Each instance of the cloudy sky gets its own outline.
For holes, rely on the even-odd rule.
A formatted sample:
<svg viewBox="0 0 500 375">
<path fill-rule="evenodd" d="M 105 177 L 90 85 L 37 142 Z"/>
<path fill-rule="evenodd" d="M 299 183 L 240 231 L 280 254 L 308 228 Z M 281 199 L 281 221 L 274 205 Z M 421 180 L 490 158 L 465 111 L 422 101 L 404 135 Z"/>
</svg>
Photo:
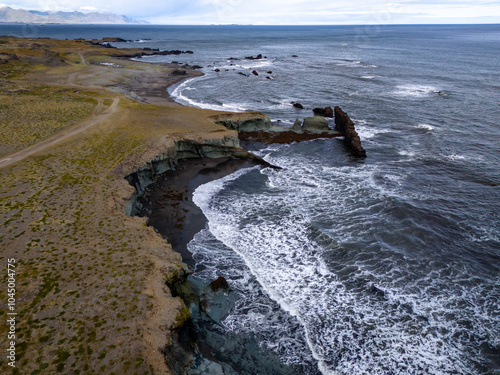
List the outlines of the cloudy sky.
<svg viewBox="0 0 500 375">
<path fill-rule="evenodd" d="M 16 8 L 58 11 L 88 11 L 109 12 L 145 20 L 155 24 L 286 24 L 290 25 L 301 24 L 384 24 L 457 23 L 500 23 L 500 1 L 482 0 L 404 0 L 398 1 L 374 0 L 260 0 L 106 0 L 15 0 L 11 2 L 3 0 L 0 6 L 9 6 Z"/>
</svg>

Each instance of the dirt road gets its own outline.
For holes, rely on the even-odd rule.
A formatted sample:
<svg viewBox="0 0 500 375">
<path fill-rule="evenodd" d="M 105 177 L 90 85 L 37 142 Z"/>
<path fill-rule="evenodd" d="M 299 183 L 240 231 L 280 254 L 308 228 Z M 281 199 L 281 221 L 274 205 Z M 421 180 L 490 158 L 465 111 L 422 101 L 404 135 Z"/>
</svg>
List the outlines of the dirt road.
<svg viewBox="0 0 500 375">
<path fill-rule="evenodd" d="M 110 117 L 116 110 L 120 100 L 119 97 L 114 97 L 111 105 L 105 110 L 104 99 L 100 98 L 98 99 L 98 103 L 90 119 L 76 126 L 63 130 L 55 135 L 43 141 L 10 155 L 0 158 L 0 169 L 7 167 L 39 152 L 43 151 L 50 147 L 86 130 Z"/>
</svg>

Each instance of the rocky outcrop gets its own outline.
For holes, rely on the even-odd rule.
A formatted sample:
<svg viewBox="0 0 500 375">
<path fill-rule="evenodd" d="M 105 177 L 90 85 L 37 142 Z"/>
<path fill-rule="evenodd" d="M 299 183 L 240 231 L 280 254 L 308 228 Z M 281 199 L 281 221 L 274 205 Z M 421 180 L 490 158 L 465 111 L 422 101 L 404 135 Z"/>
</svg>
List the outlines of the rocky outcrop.
<svg viewBox="0 0 500 375">
<path fill-rule="evenodd" d="M 347 114 L 338 106 L 336 106 L 334 112 L 335 110 L 335 128 L 342 133 L 344 137 L 344 141 L 351 149 L 353 155 L 360 157 L 366 157 L 366 152 L 361 145 L 360 137 L 356 131 L 354 124 Z"/>
<path fill-rule="evenodd" d="M 303 131 L 302 130 L 302 121 L 301 121 L 298 119 L 296 119 L 291 129 L 292 131 L 297 132 Z"/>
<path fill-rule="evenodd" d="M 300 103 L 291 103 L 294 105 L 292 106 L 298 109 L 304 109 L 303 105 Z"/>
<path fill-rule="evenodd" d="M 263 54 L 259 54 L 255 57 L 251 56 L 245 57 L 246 60 L 259 60 L 265 58 L 261 55 Z"/>
<path fill-rule="evenodd" d="M 268 115 L 263 114 L 255 112 L 244 112 L 246 113 L 230 114 L 225 114 L 213 116 L 209 117 L 210 120 L 231 130 L 235 130 L 239 132 L 251 132 L 269 130 L 272 126 L 271 120 Z"/>
<path fill-rule="evenodd" d="M 328 106 L 324 108 L 314 108 L 313 111 L 315 115 L 316 116 L 320 116 L 332 118 L 334 117 L 334 113 L 332 108 L 329 106 Z"/>
<path fill-rule="evenodd" d="M 239 146 L 239 141 L 235 133 L 234 137 L 229 137 L 225 136 L 208 138 L 201 141 L 187 140 L 181 140 L 173 141 L 165 145 L 165 151 L 155 156 L 144 165 L 138 168 L 126 177 L 127 181 L 136 189 L 136 193 L 132 197 L 127 203 L 125 209 L 126 213 L 131 216 L 135 215 L 137 211 L 137 196 L 142 194 L 147 186 L 151 185 L 155 181 L 157 176 L 169 170 L 174 170 L 180 160 L 186 159 L 207 157 L 212 158 L 230 157 L 240 159 L 246 159 L 262 166 L 276 168 L 261 158 L 251 153 Z"/>
<path fill-rule="evenodd" d="M 330 130 L 328 124 L 327 120 L 322 117 L 318 116 L 314 116 L 310 117 L 306 117 L 302 126 L 303 131 L 306 131 L 314 133 L 322 133 Z"/>
<path fill-rule="evenodd" d="M 217 279 L 210 283 L 210 287 L 212 291 L 216 292 L 220 290 L 225 290 L 229 289 L 229 286 L 225 278 L 221 276 L 220 275 Z"/>
</svg>

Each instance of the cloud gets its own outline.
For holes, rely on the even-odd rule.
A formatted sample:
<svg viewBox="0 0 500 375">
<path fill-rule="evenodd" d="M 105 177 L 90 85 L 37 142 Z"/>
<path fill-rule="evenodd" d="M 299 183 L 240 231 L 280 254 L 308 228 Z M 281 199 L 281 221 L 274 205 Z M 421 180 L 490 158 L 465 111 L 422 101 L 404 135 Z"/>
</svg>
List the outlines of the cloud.
<svg viewBox="0 0 500 375">
<path fill-rule="evenodd" d="M 147 20 L 153 23 L 178 24 L 210 24 L 214 23 L 227 24 L 233 23 L 248 24 L 375 24 L 408 23 L 448 23 L 473 18 L 478 19 L 494 15 L 493 20 L 500 23 L 500 1 L 484 0 L 372 0 L 368 2 L 364 0 L 286 0 L 192 0 L 184 2 L 177 0 L 150 0 L 146 3 L 138 0 L 17 0 L 11 6 L 25 9 L 48 10 L 64 10 L 105 11 Z M 494 22 L 489 18 L 489 22 Z"/>
<path fill-rule="evenodd" d="M 97 11 L 98 9 L 98 8 L 90 6 L 83 6 L 79 8 L 79 10 L 86 11 Z"/>
</svg>

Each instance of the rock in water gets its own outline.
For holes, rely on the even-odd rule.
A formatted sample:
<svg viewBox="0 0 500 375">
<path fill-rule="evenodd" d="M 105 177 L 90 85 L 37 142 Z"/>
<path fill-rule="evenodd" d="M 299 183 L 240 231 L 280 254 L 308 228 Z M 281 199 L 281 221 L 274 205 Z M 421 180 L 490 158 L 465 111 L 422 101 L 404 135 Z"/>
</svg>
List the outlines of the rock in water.
<svg viewBox="0 0 500 375">
<path fill-rule="evenodd" d="M 314 116 L 312 117 L 306 117 L 302 126 L 302 130 L 314 133 L 320 133 L 325 132 L 329 130 L 329 128 L 327 120 L 322 117 L 318 116 Z"/>
<path fill-rule="evenodd" d="M 302 131 L 302 122 L 298 119 L 296 119 L 291 129 L 293 131 L 298 132 Z"/>
<path fill-rule="evenodd" d="M 217 279 L 210 284 L 212 291 L 216 292 L 220 290 L 225 290 L 229 289 L 229 286 L 227 282 L 224 277 L 220 276 Z"/>
<path fill-rule="evenodd" d="M 253 74 L 256 76 L 260 75 L 259 74 L 256 70 L 253 70 L 252 73 Z"/>
<path fill-rule="evenodd" d="M 332 118 L 334 117 L 333 109 L 329 106 L 328 106 L 323 109 L 324 108 L 314 108 L 313 111 L 316 116 L 320 116 Z"/>
<path fill-rule="evenodd" d="M 338 106 L 336 106 L 334 111 L 335 113 L 335 126 L 336 130 L 340 131 L 344 136 L 344 142 L 350 146 L 352 150 L 353 155 L 361 157 L 366 157 L 366 151 L 362 148 L 360 138 L 357 132 L 356 132 L 354 124 L 347 114 Z"/>
<path fill-rule="evenodd" d="M 303 105 L 299 103 L 293 103 L 293 107 L 300 109 L 304 109 Z"/>
</svg>

